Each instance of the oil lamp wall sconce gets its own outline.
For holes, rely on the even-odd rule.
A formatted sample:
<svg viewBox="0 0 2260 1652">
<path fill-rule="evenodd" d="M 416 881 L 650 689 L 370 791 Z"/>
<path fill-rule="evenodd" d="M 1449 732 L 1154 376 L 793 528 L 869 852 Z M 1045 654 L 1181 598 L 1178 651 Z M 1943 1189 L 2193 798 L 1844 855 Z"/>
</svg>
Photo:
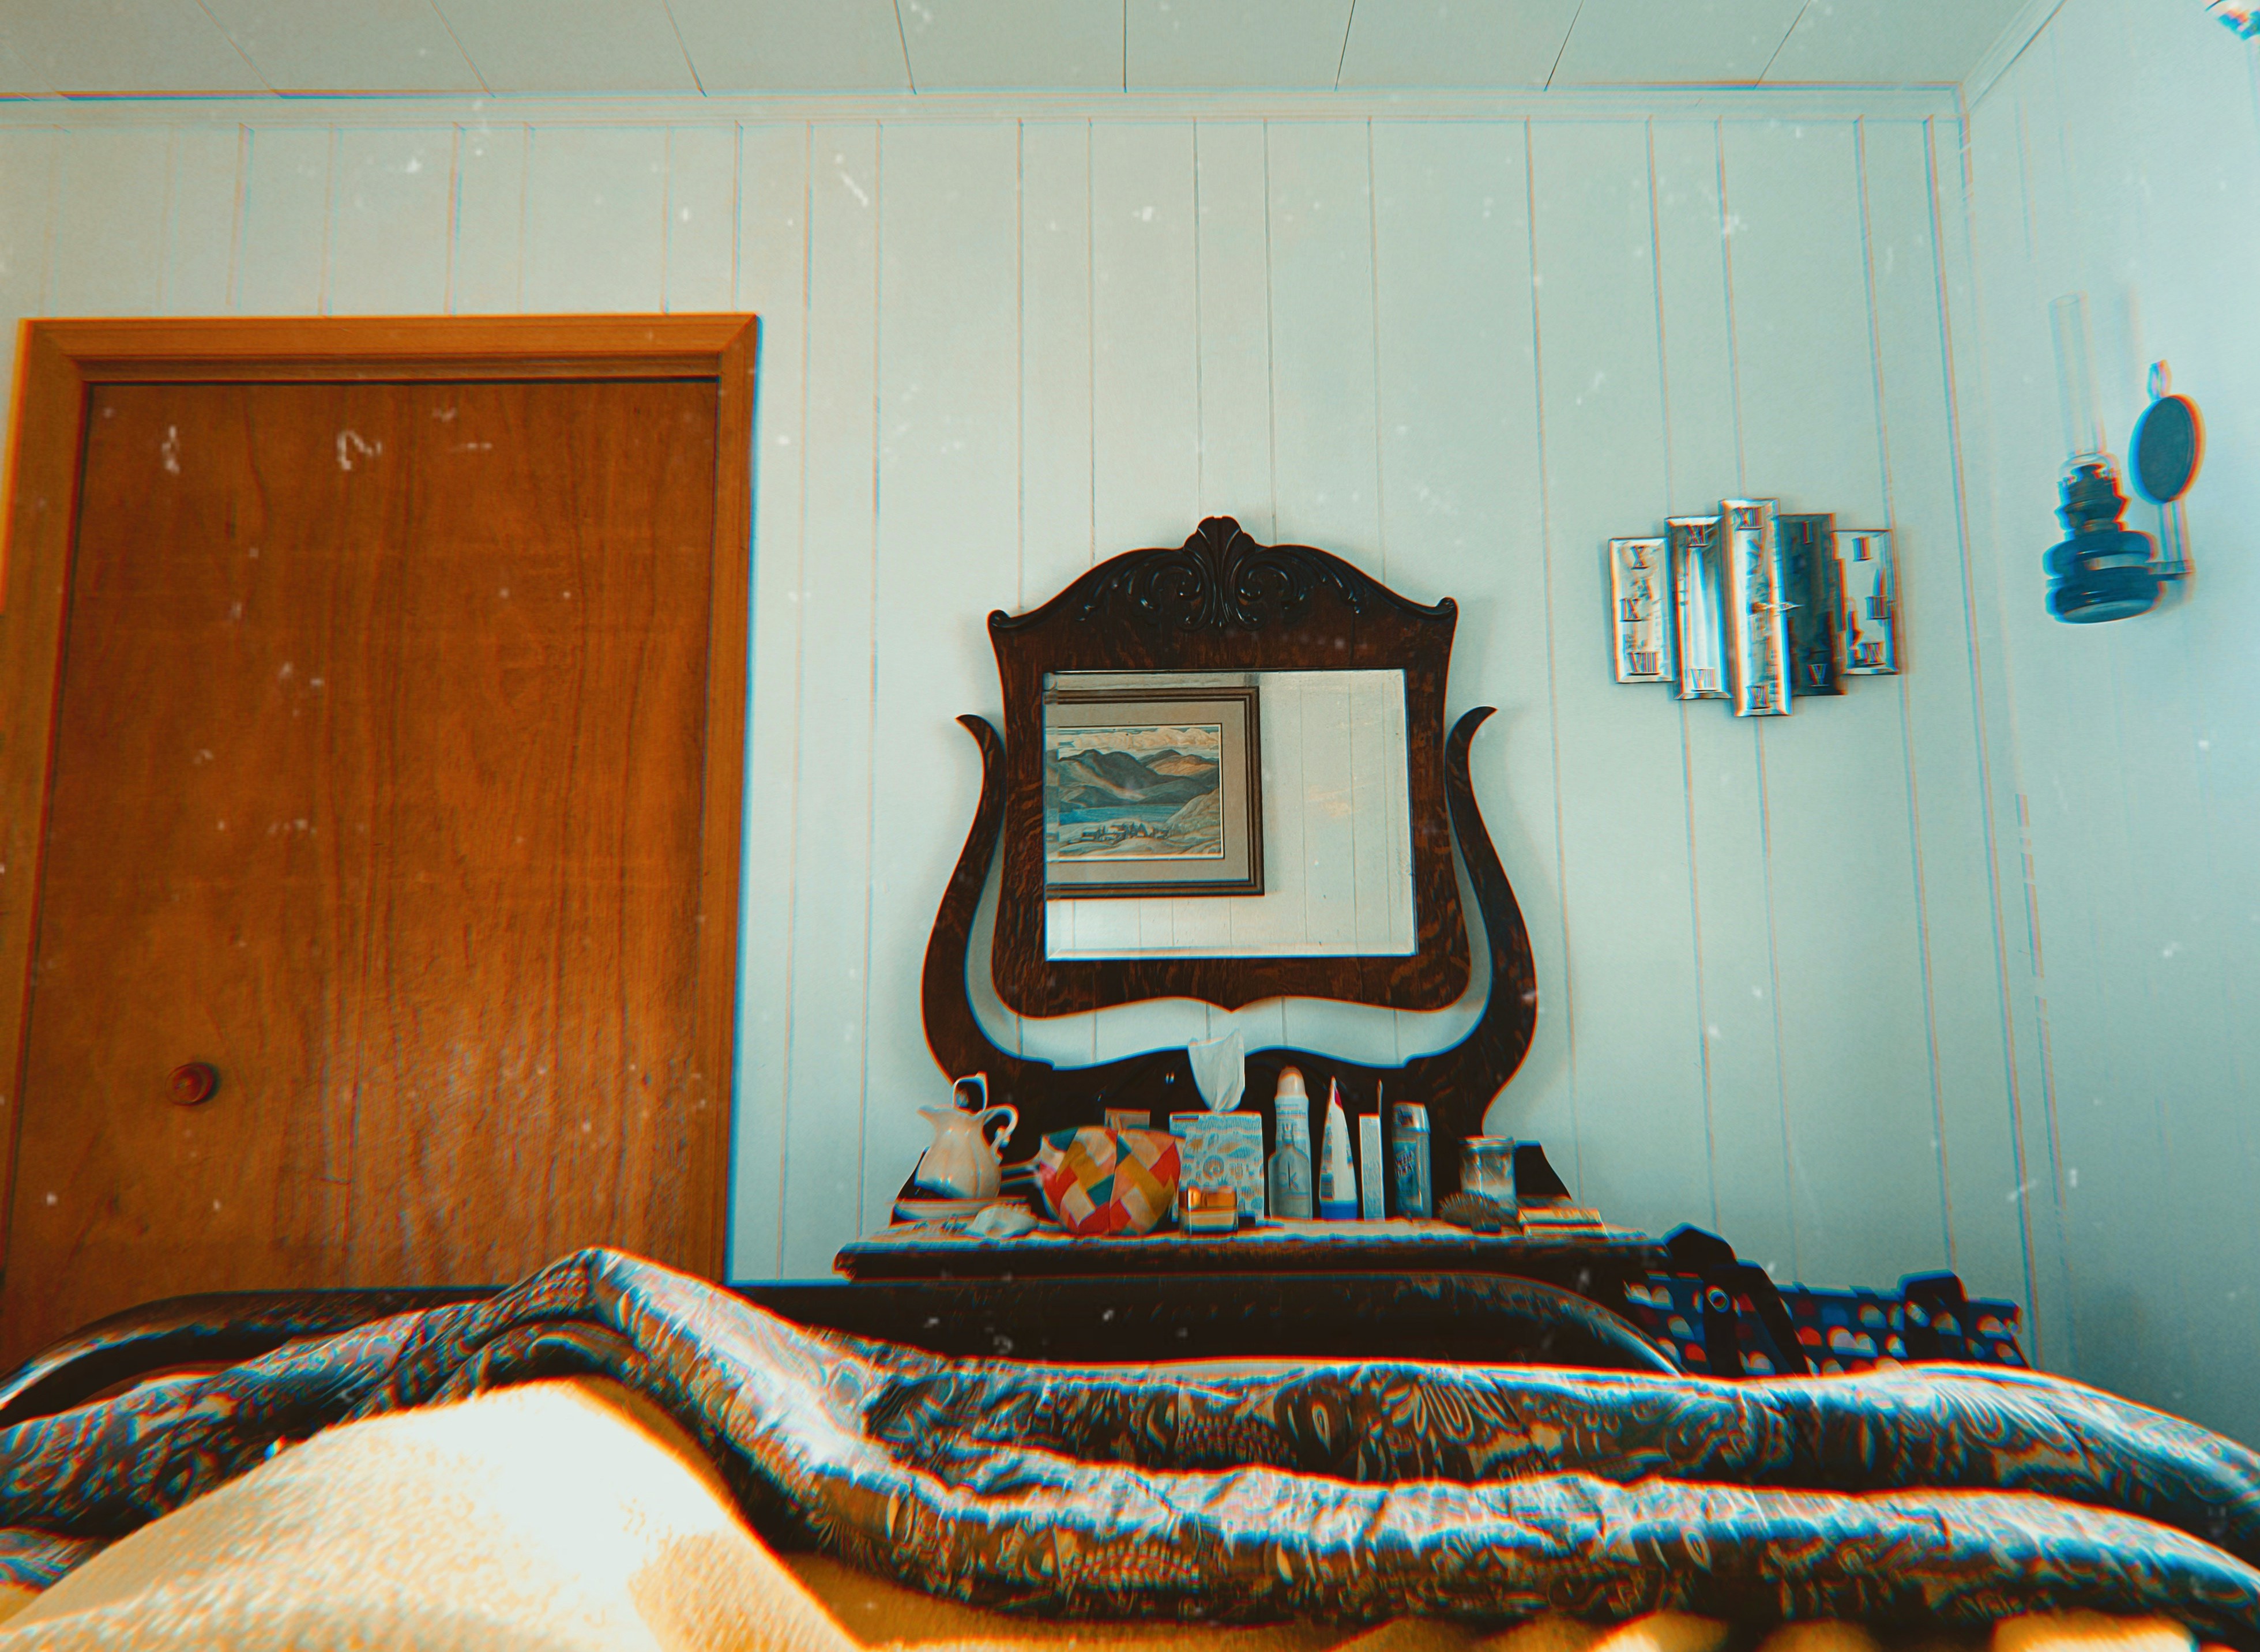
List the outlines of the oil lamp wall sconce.
<svg viewBox="0 0 2260 1652">
<path fill-rule="evenodd" d="M 1895 674 L 1899 669 L 1897 598 L 1889 530 L 1838 530 L 1828 514 L 1783 513 L 1773 500 L 1726 500 L 1716 516 L 1669 518 L 1663 536 L 1611 540 L 1608 556 L 1615 635 L 1615 671 L 1619 683 L 1670 684 L 1682 700 L 1724 699 L 1737 716 L 1787 715 L 1799 697 L 1842 695 L 1849 676 Z"/>
<path fill-rule="evenodd" d="M 2121 518 L 2128 501 L 2120 490 L 2118 468 L 2105 442 L 2093 384 L 2092 336 L 2085 293 L 2060 297 L 2050 304 L 2064 442 L 2069 454 L 2060 481 L 2063 502 L 2058 510 L 2068 536 L 2045 554 L 2048 608 L 2053 618 L 2070 623 L 2101 623 L 2135 617 L 2156 605 L 2163 583 L 2187 578 L 2192 571 L 2182 497 L 2193 480 L 2202 456 L 2202 424 L 2193 402 L 2171 393 L 2170 370 L 2163 361 L 2150 369 L 2151 404 L 2137 420 L 2129 445 L 2138 492 L 2161 507 L 2166 554 L 2157 558 L 2150 537 L 2125 526 Z"/>
</svg>

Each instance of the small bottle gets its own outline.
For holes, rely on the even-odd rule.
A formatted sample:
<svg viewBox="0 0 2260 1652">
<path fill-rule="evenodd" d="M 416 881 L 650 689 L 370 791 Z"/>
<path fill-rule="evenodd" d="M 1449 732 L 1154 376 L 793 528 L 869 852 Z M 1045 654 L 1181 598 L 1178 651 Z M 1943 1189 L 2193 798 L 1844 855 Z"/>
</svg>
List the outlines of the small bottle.
<svg viewBox="0 0 2260 1652">
<path fill-rule="evenodd" d="M 1356 1180 L 1351 1156 L 1349 1132 L 1338 1083 L 1331 1083 L 1325 1129 L 1325 1143 L 1318 1182 L 1318 1215 L 1324 1220 L 1355 1220 L 1358 1212 Z"/>
<path fill-rule="evenodd" d="M 1391 1128 L 1391 1183 L 1398 1215 L 1427 1220 L 1434 1215 L 1430 1126 L 1424 1105 L 1401 1101 L 1390 1104 Z"/>
<path fill-rule="evenodd" d="M 1291 1066 L 1281 1069 L 1275 1100 L 1275 1148 L 1268 1165 L 1268 1203 L 1270 1215 L 1283 1219 L 1308 1219 L 1312 1216 L 1311 1141 L 1307 1094 L 1300 1070 Z"/>
</svg>

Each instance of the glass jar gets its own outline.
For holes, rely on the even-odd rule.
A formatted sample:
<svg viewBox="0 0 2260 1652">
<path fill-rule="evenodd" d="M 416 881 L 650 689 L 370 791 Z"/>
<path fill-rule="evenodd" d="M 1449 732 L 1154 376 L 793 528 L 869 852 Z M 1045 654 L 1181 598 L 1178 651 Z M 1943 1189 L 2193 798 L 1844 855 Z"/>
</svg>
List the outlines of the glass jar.
<svg viewBox="0 0 2260 1652">
<path fill-rule="evenodd" d="M 1515 1141 L 1508 1138 L 1472 1137 L 1463 1141 L 1461 1169 L 1461 1186 L 1463 1192 L 1492 1199 L 1511 1212 L 1517 1207 L 1513 1159 Z"/>
</svg>

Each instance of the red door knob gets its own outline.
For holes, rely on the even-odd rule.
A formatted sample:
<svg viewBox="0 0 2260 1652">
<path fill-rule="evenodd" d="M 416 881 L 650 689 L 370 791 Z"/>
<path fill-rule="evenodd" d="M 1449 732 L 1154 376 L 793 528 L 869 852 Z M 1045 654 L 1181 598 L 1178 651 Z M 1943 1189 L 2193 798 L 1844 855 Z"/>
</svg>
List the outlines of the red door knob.
<svg viewBox="0 0 2260 1652">
<path fill-rule="evenodd" d="M 218 1089 L 219 1076 L 215 1068 L 207 1062 L 191 1062 L 175 1067 L 169 1076 L 171 1100 L 177 1105 L 186 1106 L 197 1105 L 208 1100 Z"/>
</svg>

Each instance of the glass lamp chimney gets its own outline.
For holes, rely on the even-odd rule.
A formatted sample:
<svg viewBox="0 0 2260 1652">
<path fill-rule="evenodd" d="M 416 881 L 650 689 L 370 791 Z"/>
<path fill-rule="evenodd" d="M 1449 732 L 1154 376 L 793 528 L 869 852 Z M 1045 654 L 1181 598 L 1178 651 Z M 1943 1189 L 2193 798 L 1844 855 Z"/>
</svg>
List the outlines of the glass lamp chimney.
<svg viewBox="0 0 2260 1652">
<path fill-rule="evenodd" d="M 2127 502 L 2119 489 L 2117 467 L 2105 446 L 2094 385 L 2092 333 L 2085 293 L 2072 293 L 2050 303 L 2066 461 L 2061 480 L 2062 503 L 2058 512 L 2070 536 L 2048 551 L 2043 562 L 2049 582 L 2046 604 L 2053 618 L 2070 623 L 2098 623 L 2132 617 L 2151 609 L 2157 598 L 2160 577 L 2152 564 L 2154 546 L 2148 536 L 2125 527 L 2121 518 Z"/>
</svg>

